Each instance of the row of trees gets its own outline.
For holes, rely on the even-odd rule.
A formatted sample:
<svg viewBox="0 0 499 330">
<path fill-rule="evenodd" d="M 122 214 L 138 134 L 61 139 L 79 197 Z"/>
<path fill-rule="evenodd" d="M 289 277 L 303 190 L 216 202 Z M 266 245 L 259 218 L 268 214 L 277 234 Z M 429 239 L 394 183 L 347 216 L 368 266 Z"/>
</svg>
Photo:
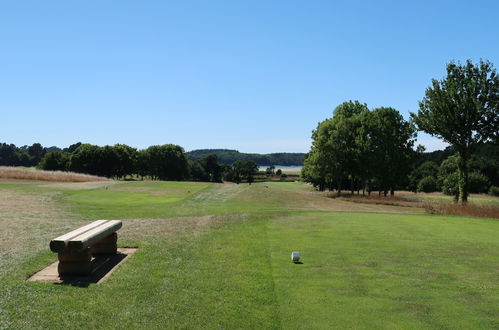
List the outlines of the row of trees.
<svg viewBox="0 0 499 330">
<path fill-rule="evenodd" d="M 232 164 L 219 164 L 217 155 L 209 155 L 197 161 L 188 160 L 182 147 L 170 144 L 150 146 L 146 149 L 141 150 L 122 144 L 117 144 L 113 146 L 100 146 L 78 143 L 70 148 L 72 152 L 61 150 L 57 150 L 46 153 L 39 163 L 39 168 L 46 170 L 70 171 L 120 179 L 130 176 L 148 177 L 154 180 L 189 180 L 215 182 L 230 181 L 239 183 L 246 179 L 250 184 L 253 180 L 253 176 L 258 170 L 257 164 L 251 161 L 237 161 Z"/>
<path fill-rule="evenodd" d="M 312 136 L 313 141 L 311 150 L 306 156 L 302 173 L 304 180 L 310 182 L 320 190 L 331 189 L 336 189 L 339 196 L 342 189 L 350 188 L 351 192 L 367 189 L 368 193 L 375 189 L 386 195 L 389 191 L 393 194 L 395 190 L 406 178 L 415 154 L 413 148 L 416 135 L 415 127 L 403 119 L 399 112 L 392 108 L 381 107 L 370 111 L 366 105 L 356 101 L 349 101 L 341 104 L 334 110 L 333 117 L 319 123 Z"/>
<path fill-rule="evenodd" d="M 464 66 L 453 62 L 447 64 L 447 76 L 441 80 L 433 80 L 419 106 L 419 113 L 411 113 L 411 121 L 406 121 L 394 108 L 379 108 L 369 111 L 366 105 L 358 102 L 346 102 L 340 105 L 334 110 L 333 117 L 320 123 L 314 131 L 312 147 L 304 162 L 303 177 L 321 190 L 328 189 L 338 189 L 338 195 L 343 187 L 351 186 L 352 194 L 355 189 L 378 190 L 386 195 L 389 190 L 393 194 L 394 189 L 408 187 L 415 191 L 431 191 L 440 189 L 447 193 L 455 195 L 456 199 L 466 204 L 469 192 L 482 192 L 489 188 L 496 191 L 498 173 L 497 154 L 492 153 L 488 156 L 477 160 L 476 153 L 477 149 L 487 145 L 492 150 L 497 150 L 499 142 L 499 77 L 490 62 L 481 60 L 475 65 L 469 59 Z M 441 164 L 428 162 L 414 168 L 421 154 L 413 148 L 417 129 L 440 138 L 451 145 L 451 148 L 436 155 L 442 160 Z M 455 154 L 448 158 L 451 149 Z M 415 169 L 409 177 L 410 170 Z"/>
<path fill-rule="evenodd" d="M 409 174 L 409 190 L 416 192 L 428 192 L 441 191 L 449 195 L 453 195 L 456 200 L 459 198 L 458 173 L 458 156 L 452 153 L 445 159 L 441 160 L 437 154 L 432 159 L 428 153 L 419 158 L 423 161 Z M 469 162 L 468 189 L 469 193 L 488 193 L 495 194 L 496 188 L 494 187 L 499 187 L 499 146 L 489 143 L 477 146 Z M 453 150 L 449 147 L 447 151 Z"/>
<path fill-rule="evenodd" d="M 305 154 L 303 153 L 274 153 L 266 154 L 242 153 L 236 150 L 224 149 L 200 149 L 187 152 L 187 158 L 194 161 L 202 159 L 210 155 L 215 154 L 218 158 L 219 162 L 223 164 L 231 164 L 238 160 L 245 161 L 252 161 L 262 166 L 279 165 L 302 165 Z"/>
<path fill-rule="evenodd" d="M 42 158 L 46 153 L 55 150 L 59 149 L 56 147 L 45 148 L 39 143 L 34 143 L 33 145 L 29 146 L 16 147 L 14 144 L 0 143 L 0 165 L 5 166 L 35 166 L 39 163 Z"/>
</svg>

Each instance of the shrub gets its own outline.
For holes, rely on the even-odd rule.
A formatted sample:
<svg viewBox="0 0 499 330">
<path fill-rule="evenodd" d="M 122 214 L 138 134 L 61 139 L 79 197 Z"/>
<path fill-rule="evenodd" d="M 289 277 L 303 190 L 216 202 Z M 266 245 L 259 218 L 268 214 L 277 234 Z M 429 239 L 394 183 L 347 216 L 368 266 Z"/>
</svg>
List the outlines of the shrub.
<svg viewBox="0 0 499 330">
<path fill-rule="evenodd" d="M 443 178 L 442 185 L 442 192 L 447 195 L 456 195 L 459 193 L 458 190 L 458 174 L 455 172 L 450 174 Z"/>
<path fill-rule="evenodd" d="M 38 166 L 39 169 L 51 171 L 67 171 L 69 166 L 70 154 L 62 151 L 54 151 L 45 154 L 41 160 Z"/>
<path fill-rule="evenodd" d="M 490 182 L 487 177 L 479 172 L 474 171 L 469 173 L 468 182 L 468 191 L 471 193 L 483 193 L 487 192 L 490 185 Z M 458 174 L 459 173 L 455 172 L 450 174 L 443 178 L 442 187 L 442 193 L 449 195 L 454 195 L 458 194 Z"/>
<path fill-rule="evenodd" d="M 491 186 L 488 193 L 490 194 L 488 195 L 494 196 L 498 196 L 499 198 L 499 187 L 495 186 Z"/>
<path fill-rule="evenodd" d="M 438 166 L 435 162 L 431 161 L 427 161 L 411 172 L 409 176 L 409 187 L 408 185 L 409 190 L 416 192 L 416 191 L 420 191 L 418 185 L 421 180 L 426 177 L 433 177 L 437 175 L 439 170 Z M 438 191 L 438 184 L 436 189 Z"/>
<path fill-rule="evenodd" d="M 470 193 L 485 193 L 489 190 L 490 182 L 486 176 L 479 172 L 471 172 L 469 175 L 469 186 L 468 188 Z"/>
<path fill-rule="evenodd" d="M 428 193 L 437 191 L 437 179 L 433 176 L 426 176 L 419 181 L 417 185 L 417 191 L 419 192 L 423 192 Z"/>
</svg>

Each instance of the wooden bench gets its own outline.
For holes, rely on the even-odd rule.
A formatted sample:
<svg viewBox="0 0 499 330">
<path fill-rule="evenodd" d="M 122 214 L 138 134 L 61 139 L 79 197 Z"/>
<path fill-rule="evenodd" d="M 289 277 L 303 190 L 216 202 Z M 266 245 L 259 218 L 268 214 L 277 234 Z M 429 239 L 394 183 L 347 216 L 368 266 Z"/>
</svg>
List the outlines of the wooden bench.
<svg viewBox="0 0 499 330">
<path fill-rule="evenodd" d="M 58 253 L 59 264 L 58 265 L 58 271 L 59 275 L 89 275 L 92 271 L 92 257 L 95 255 L 112 255 L 117 253 L 117 235 L 116 231 L 122 227 L 122 222 L 118 220 L 98 220 L 51 240 L 50 245 L 51 251 Z"/>
</svg>

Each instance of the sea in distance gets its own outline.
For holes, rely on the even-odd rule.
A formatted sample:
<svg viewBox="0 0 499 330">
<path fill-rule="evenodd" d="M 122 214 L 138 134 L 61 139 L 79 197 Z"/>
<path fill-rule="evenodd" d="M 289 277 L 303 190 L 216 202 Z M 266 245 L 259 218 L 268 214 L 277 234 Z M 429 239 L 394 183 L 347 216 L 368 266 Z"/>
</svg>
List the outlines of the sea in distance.
<svg viewBox="0 0 499 330">
<path fill-rule="evenodd" d="M 275 165 L 274 164 L 276 172 L 280 168 L 283 173 L 292 174 L 298 174 L 300 173 L 303 166 L 287 166 L 279 165 Z M 270 166 L 259 166 L 259 171 L 264 171 Z"/>
</svg>

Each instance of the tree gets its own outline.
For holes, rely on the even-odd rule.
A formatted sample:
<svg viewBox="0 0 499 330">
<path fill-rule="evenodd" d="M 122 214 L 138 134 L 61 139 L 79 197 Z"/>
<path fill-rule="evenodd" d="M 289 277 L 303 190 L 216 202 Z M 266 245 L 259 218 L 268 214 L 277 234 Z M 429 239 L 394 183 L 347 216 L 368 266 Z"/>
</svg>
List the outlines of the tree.
<svg viewBox="0 0 499 330">
<path fill-rule="evenodd" d="M 237 160 L 229 167 L 224 167 L 224 177 L 227 181 L 231 181 L 235 182 L 239 184 L 244 176 L 250 185 L 254 180 L 254 175 L 258 170 L 258 165 L 253 161 L 247 161 Z"/>
<path fill-rule="evenodd" d="M 145 166 L 145 170 L 141 171 L 143 173 L 148 173 L 145 175 L 150 175 L 153 179 L 166 180 L 184 180 L 189 176 L 188 163 L 183 148 L 177 145 L 167 144 L 165 145 L 157 145 L 148 147 L 145 151 L 140 153 L 140 165 Z"/>
<path fill-rule="evenodd" d="M 119 179 L 128 175 L 132 175 L 136 170 L 138 155 L 137 149 L 124 144 L 117 144 L 112 147 L 117 157 L 117 165 L 114 169 L 113 174 L 115 177 Z"/>
<path fill-rule="evenodd" d="M 205 168 L 202 164 L 200 160 L 198 160 L 193 162 L 189 160 L 190 175 L 191 179 L 195 181 L 210 181 L 210 175 L 207 173 Z"/>
<path fill-rule="evenodd" d="M 69 166 L 70 154 L 62 151 L 57 150 L 55 151 L 49 152 L 45 154 L 38 165 L 40 169 L 52 171 L 67 171 Z"/>
<path fill-rule="evenodd" d="M 201 163 L 209 177 L 208 181 L 215 182 L 221 182 L 222 180 L 222 169 L 218 162 L 218 158 L 216 154 L 210 154 L 201 160 Z"/>
<path fill-rule="evenodd" d="M 46 152 L 42 145 L 39 143 L 34 143 L 32 146 L 28 147 L 27 151 L 31 159 L 30 165 L 33 166 L 37 165 L 40 161 Z"/>
<path fill-rule="evenodd" d="M 478 144 L 490 141 L 498 144 L 499 124 L 499 77 L 490 62 L 481 60 L 476 66 L 469 59 L 464 66 L 453 62 L 447 64 L 447 76 L 440 81 L 433 79 L 431 86 L 426 89 L 424 98 L 419 102 L 419 110 L 417 114 L 412 113 L 411 116 L 420 130 L 439 138 L 452 145 L 458 156 L 458 175 L 459 197 L 462 203 L 466 203 L 468 199 L 469 161 L 472 151 Z"/>
<path fill-rule="evenodd" d="M 103 175 L 102 167 L 101 162 L 100 147 L 95 145 L 87 144 L 81 144 L 71 155 L 69 169 L 74 172 L 90 174 L 95 175 Z"/>
<path fill-rule="evenodd" d="M 435 179 L 435 183 L 437 180 L 439 169 L 438 165 L 432 161 L 426 161 L 419 166 L 410 173 L 409 178 L 409 189 L 414 192 L 421 191 L 418 187 L 420 184 L 420 182 L 423 178 L 432 177 Z M 438 187 L 438 183 L 436 183 L 436 190 Z M 426 179 L 427 181 L 430 179 Z"/>
<path fill-rule="evenodd" d="M 393 108 L 382 107 L 365 114 L 363 120 L 363 126 L 367 133 L 362 136 L 368 137 L 365 143 L 367 149 L 367 153 L 361 165 L 369 169 L 369 176 L 375 180 L 378 186 L 378 190 L 386 195 L 389 190 L 392 196 L 396 187 L 401 185 L 410 170 L 410 165 L 416 154 L 413 148 L 416 136 L 415 131 L 415 127 L 405 120 L 399 112 Z"/>
<path fill-rule="evenodd" d="M 17 147 L 13 144 L 0 143 L 0 165 L 9 166 L 14 166 L 19 165 L 20 161 L 20 153 L 18 152 Z"/>
<path fill-rule="evenodd" d="M 357 101 L 348 101 L 337 106 L 333 112 L 333 117 L 320 122 L 312 135 L 312 149 L 305 159 L 303 174 L 313 182 L 319 186 L 319 190 L 323 190 L 327 187 L 331 190 L 335 185 L 340 196 L 343 182 L 349 179 L 352 192 L 353 190 L 355 181 L 364 181 L 365 177 L 364 166 L 361 162 L 362 156 L 365 150 L 363 143 L 363 139 L 360 138 L 362 125 L 361 117 L 369 111 L 366 104 L 363 104 Z"/>
<path fill-rule="evenodd" d="M 63 151 L 70 153 L 72 153 L 81 145 L 83 144 L 81 142 L 77 142 L 77 143 L 71 145 L 67 148 L 64 148 Z"/>
</svg>

